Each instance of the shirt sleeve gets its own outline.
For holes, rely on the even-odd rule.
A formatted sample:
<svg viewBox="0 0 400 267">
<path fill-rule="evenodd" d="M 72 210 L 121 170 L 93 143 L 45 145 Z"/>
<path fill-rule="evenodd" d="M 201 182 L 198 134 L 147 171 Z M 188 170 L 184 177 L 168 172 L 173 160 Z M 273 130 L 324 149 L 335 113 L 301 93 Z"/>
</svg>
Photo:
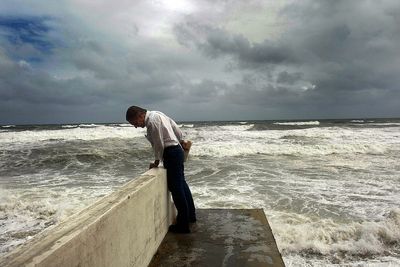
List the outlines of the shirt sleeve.
<svg viewBox="0 0 400 267">
<path fill-rule="evenodd" d="M 160 121 L 157 120 L 149 125 L 150 129 L 150 134 L 151 134 L 150 138 L 152 142 L 151 143 L 153 147 L 155 159 L 156 160 L 162 161 L 163 155 L 164 146 L 163 139 L 163 134 Z"/>
<path fill-rule="evenodd" d="M 178 142 L 181 142 L 183 139 L 182 135 L 182 131 L 181 131 L 176 123 L 171 119 L 170 120 L 171 126 L 177 139 L 178 139 Z"/>
</svg>

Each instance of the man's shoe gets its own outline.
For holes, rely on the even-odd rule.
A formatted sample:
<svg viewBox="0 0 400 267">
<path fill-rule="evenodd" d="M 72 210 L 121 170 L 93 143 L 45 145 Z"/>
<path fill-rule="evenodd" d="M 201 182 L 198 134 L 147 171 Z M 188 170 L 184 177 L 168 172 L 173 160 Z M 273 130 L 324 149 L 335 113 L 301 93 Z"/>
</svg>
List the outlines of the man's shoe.
<svg viewBox="0 0 400 267">
<path fill-rule="evenodd" d="M 189 227 L 184 227 L 176 225 L 170 225 L 169 228 L 169 232 L 176 233 L 184 233 L 182 234 L 190 233 L 190 231 Z"/>
</svg>

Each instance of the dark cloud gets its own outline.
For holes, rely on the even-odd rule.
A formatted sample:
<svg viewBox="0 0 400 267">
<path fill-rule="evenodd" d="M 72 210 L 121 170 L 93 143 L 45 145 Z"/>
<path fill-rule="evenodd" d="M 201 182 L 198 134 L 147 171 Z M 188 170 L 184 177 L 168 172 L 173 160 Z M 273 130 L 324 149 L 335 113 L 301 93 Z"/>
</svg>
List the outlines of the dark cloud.
<svg viewBox="0 0 400 267">
<path fill-rule="evenodd" d="M 298 116 L 308 116 L 307 110 L 315 110 L 315 117 L 342 114 L 341 109 L 345 108 L 349 113 L 346 117 L 372 113 L 398 116 L 400 109 L 391 105 L 388 109 L 386 103 L 399 96 L 400 44 L 399 25 L 400 5 L 393 1 L 388 1 L 384 3 L 368 2 L 368 8 L 359 2 L 337 1 L 332 2 L 302 1 L 286 6 L 281 13 L 290 22 L 290 26 L 276 41 L 267 39 L 261 42 L 253 42 L 241 35 L 235 34 L 221 28 L 214 28 L 206 24 L 202 25 L 200 21 L 192 21 L 192 18 L 176 27 L 177 38 L 184 44 L 192 44 L 207 56 L 214 58 L 227 56 L 236 63 L 236 68 L 246 71 L 253 69 L 252 75 L 244 74 L 242 82 L 237 84 L 230 90 L 229 99 L 237 103 L 274 106 L 278 110 L 299 110 Z"/>
<path fill-rule="evenodd" d="M 135 72 L 131 73 L 132 77 L 107 70 L 105 66 L 85 63 L 81 70 L 87 72 L 87 76 L 62 79 L 51 76 L 46 72 L 32 68 L 27 61 L 14 62 L 3 53 L 0 56 L 0 104 L 3 108 L 1 112 L 3 121 L 11 123 L 16 118 L 22 122 L 27 123 L 38 118 L 53 118 L 50 122 L 63 118 L 65 120 L 65 113 L 74 114 L 66 110 L 86 110 L 76 118 L 88 121 L 93 120 L 102 121 L 104 106 L 109 105 L 127 106 L 133 102 L 146 105 L 159 101 L 167 100 L 180 93 L 175 85 L 176 78 L 165 72 L 155 71 L 141 75 Z M 50 110 L 51 115 L 43 111 L 40 116 L 32 116 L 37 110 Z M 95 115 L 85 109 L 89 107 L 99 112 Z M 112 119 L 118 121 L 120 114 L 114 112 Z M 25 116 L 17 116 L 25 110 Z M 67 121 L 74 121 L 72 117 Z"/>
<path fill-rule="evenodd" d="M 277 83 L 280 84 L 287 84 L 292 85 L 294 84 L 302 78 L 303 74 L 299 72 L 291 73 L 290 73 L 286 71 L 283 71 L 279 73 L 277 77 Z"/>
<path fill-rule="evenodd" d="M 49 76 L 46 72 L 30 70 L 28 63 L 23 61 L 17 64 L 1 55 L 0 56 L 2 62 L 0 65 L 0 80 L 1 84 L 0 89 L 0 102 L 14 100 L 28 103 L 43 104 L 50 103 L 54 104 L 73 105 L 86 104 L 91 101 L 90 98 L 95 96 L 95 94 L 88 94 L 78 89 L 88 87 L 82 80 L 75 79 L 67 80 L 58 80 Z"/>
<path fill-rule="evenodd" d="M 206 103 L 211 102 L 219 98 L 223 98 L 227 90 L 229 90 L 229 86 L 223 82 L 214 81 L 206 79 L 192 84 L 182 81 L 181 86 L 187 89 L 183 93 L 179 98 L 186 102 L 193 103 Z"/>
<path fill-rule="evenodd" d="M 200 25 L 196 22 L 189 20 L 182 24 L 176 25 L 175 30 L 176 35 L 180 43 L 187 46 L 192 46 L 196 47 L 209 57 L 214 58 L 221 56 L 230 56 L 239 61 L 240 65 L 243 67 L 247 67 L 251 66 L 256 67 L 265 64 L 275 64 L 296 63 L 297 61 L 294 52 L 290 46 L 290 44 L 284 44 L 274 43 L 268 40 L 261 43 L 252 43 L 242 35 L 234 34 L 228 32 L 224 30 L 207 25 Z"/>
<path fill-rule="evenodd" d="M 399 102 L 400 98 L 400 3 L 396 1 L 291 1 L 276 4 L 276 14 L 270 14 L 274 1 L 203 1 L 187 14 L 170 13 L 166 16 L 160 16 L 167 11 L 160 3 L 153 6 L 145 1 L 139 1 L 133 14 L 125 15 L 131 4 L 102 5 L 86 1 L 80 6 L 68 5 L 63 12 L 49 6 L 45 12 L 28 6 L 23 12 L 15 11 L 16 15 L 0 16 L 0 123 L 122 120 L 125 107 L 135 104 L 170 112 L 180 120 L 312 118 L 325 117 L 371 117 L 400 116 Z M 12 1 L 8 1 L 7 12 L 14 10 Z M 249 27 L 252 20 L 258 22 Z"/>
</svg>

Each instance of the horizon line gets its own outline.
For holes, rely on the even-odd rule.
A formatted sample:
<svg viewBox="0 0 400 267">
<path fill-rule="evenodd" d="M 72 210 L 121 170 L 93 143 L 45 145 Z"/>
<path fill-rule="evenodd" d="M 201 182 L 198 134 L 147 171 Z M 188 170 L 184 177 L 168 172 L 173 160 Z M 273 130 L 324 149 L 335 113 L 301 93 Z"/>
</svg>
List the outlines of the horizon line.
<svg viewBox="0 0 400 267">
<path fill-rule="evenodd" d="M 318 118 L 296 119 L 256 119 L 222 120 L 174 120 L 178 123 L 193 123 L 216 122 L 252 122 L 273 121 L 297 122 L 306 121 L 316 121 L 339 120 L 372 120 L 395 119 L 400 119 L 400 117 L 347 117 L 345 118 Z M 67 125 L 72 124 L 70 125 L 89 124 L 128 124 L 128 122 L 121 122 L 123 121 L 115 122 L 90 122 L 84 121 L 82 122 L 77 122 L 55 123 L 28 123 L 16 124 L 10 123 L 4 124 L 0 123 L 0 126 L 31 126 L 36 125 L 34 126 L 47 125 Z"/>
</svg>

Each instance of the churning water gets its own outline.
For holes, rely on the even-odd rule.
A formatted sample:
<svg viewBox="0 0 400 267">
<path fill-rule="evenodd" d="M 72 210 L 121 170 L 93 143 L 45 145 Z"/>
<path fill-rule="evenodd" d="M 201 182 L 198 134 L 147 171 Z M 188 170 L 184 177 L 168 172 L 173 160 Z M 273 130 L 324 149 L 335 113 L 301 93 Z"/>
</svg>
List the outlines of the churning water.
<svg viewBox="0 0 400 267">
<path fill-rule="evenodd" d="M 268 218 L 279 248 L 287 266 L 400 266 L 400 119 L 367 119 L 363 120 L 204 122 L 184 123 L 180 125 L 186 138 L 193 141 L 190 159 L 186 165 L 186 177 L 198 208 L 263 208 Z M 57 223 L 144 172 L 153 158 L 151 149 L 144 136 L 145 131 L 125 124 L 82 124 L 74 125 L 0 126 L 0 256 L 49 226 Z"/>
</svg>

